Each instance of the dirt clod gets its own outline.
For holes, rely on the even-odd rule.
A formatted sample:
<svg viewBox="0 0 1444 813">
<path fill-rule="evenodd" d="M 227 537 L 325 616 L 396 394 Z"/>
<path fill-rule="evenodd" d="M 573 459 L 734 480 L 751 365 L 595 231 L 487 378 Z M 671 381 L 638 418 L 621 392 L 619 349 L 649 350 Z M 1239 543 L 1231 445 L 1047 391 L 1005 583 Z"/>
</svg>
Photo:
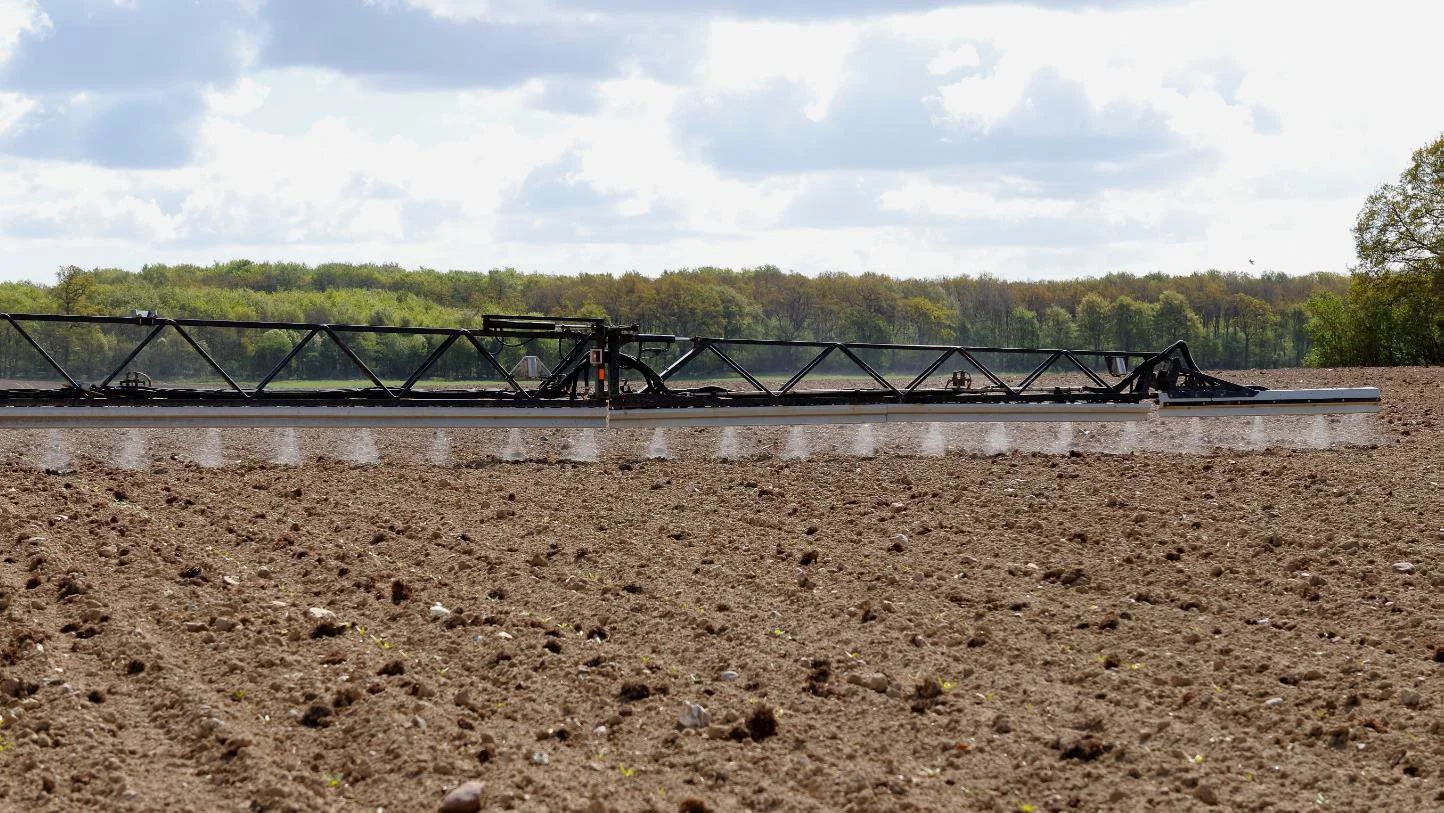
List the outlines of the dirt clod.
<svg viewBox="0 0 1444 813">
<path fill-rule="evenodd" d="M 346 626 L 331 620 L 325 620 L 314 626 L 311 631 L 310 636 L 312 639 L 331 638 L 344 634 L 346 630 Z"/>
<path fill-rule="evenodd" d="M 398 579 L 392 582 L 391 589 L 391 600 L 393 604 L 399 605 L 411 599 L 413 594 L 412 588 Z"/>
<path fill-rule="evenodd" d="M 302 725 L 313 728 L 321 728 L 329 726 L 332 722 L 333 712 L 331 708 L 323 704 L 316 703 L 309 706 L 299 719 Z"/>
<path fill-rule="evenodd" d="M 754 742 L 761 742 L 777 734 L 777 721 L 775 712 L 770 706 L 760 705 L 753 709 L 746 721 L 746 727 L 748 735 Z"/>
<path fill-rule="evenodd" d="M 1062 759 L 1069 760 L 1092 761 L 1113 749 L 1112 745 L 1104 742 L 1095 735 L 1087 734 L 1063 749 L 1061 755 Z"/>
<path fill-rule="evenodd" d="M 621 686 L 618 693 L 618 697 L 624 701 L 633 702 L 643 700 L 649 698 L 652 694 L 652 689 L 644 683 L 636 682 L 624 682 Z"/>
</svg>

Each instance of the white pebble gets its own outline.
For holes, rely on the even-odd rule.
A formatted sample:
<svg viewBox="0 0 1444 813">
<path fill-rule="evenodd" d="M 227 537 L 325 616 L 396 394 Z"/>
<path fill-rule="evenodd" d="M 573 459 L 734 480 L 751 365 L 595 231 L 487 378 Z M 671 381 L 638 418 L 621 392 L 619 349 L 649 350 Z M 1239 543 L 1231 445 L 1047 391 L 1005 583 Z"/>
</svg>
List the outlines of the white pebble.
<svg viewBox="0 0 1444 813">
<path fill-rule="evenodd" d="M 1415 566 L 1409 562 L 1397 562 L 1392 566 L 1395 571 L 1402 574 L 1409 574 L 1415 572 Z"/>
<path fill-rule="evenodd" d="M 450 610 L 442 605 L 440 602 L 435 602 L 430 608 L 429 613 L 431 617 L 437 619 L 444 618 L 450 614 Z"/>
<path fill-rule="evenodd" d="M 307 617 L 314 621 L 331 620 L 335 620 L 337 617 L 335 613 L 327 609 L 316 607 L 311 607 L 306 611 Z"/>
<path fill-rule="evenodd" d="M 703 728 L 710 724 L 710 715 L 704 707 L 696 703 L 684 702 L 679 717 L 679 724 L 685 729 L 692 729 Z"/>
</svg>

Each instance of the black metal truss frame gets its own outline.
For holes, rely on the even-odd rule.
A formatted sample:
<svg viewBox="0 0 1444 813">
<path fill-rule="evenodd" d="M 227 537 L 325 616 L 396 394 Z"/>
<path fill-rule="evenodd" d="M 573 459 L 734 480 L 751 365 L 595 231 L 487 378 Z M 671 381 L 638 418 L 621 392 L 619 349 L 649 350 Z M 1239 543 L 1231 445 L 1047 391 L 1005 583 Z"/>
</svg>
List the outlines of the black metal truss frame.
<svg viewBox="0 0 1444 813">
<path fill-rule="evenodd" d="M 834 353 L 838 353 L 885 391 L 898 398 L 913 394 L 950 359 L 956 356 L 967 363 L 990 382 L 996 390 L 1010 396 L 1019 396 L 1031 389 L 1041 376 L 1061 360 L 1065 360 L 1082 373 L 1100 390 L 1115 390 L 1079 357 L 1107 357 L 1148 359 L 1156 353 L 1133 351 L 1082 351 L 1078 350 L 895 344 L 696 338 L 689 350 L 659 374 L 663 381 L 669 380 L 698 358 L 710 352 L 759 391 L 771 395 L 782 395 L 794 391 L 798 384 Z M 817 353 L 775 391 L 769 389 L 724 351 L 725 346 L 789 347 L 819 349 Z M 899 388 L 859 356 L 857 352 L 866 350 L 934 352 L 940 354 L 905 385 Z M 1019 356 L 1048 355 L 1015 386 L 1009 384 L 976 355 L 985 353 Z"/>
<path fill-rule="evenodd" d="M 51 389 L 0 389 L 0 403 L 133 403 L 139 400 L 160 402 L 316 405 L 345 403 L 371 405 L 395 404 L 557 406 L 559 401 L 594 406 L 600 402 L 625 407 L 833 403 L 1046 402 L 1135 403 L 1161 390 L 1179 387 L 1216 394 L 1254 390 L 1201 373 L 1181 340 L 1158 352 L 1087 350 L 690 337 L 642 333 L 637 326 L 610 325 L 601 319 L 487 315 L 479 328 L 453 328 L 165 318 L 146 313 L 130 317 L 0 313 L 0 321 L 9 325 L 67 384 Z M 137 325 L 151 328 L 99 384 L 84 385 L 34 337 L 25 324 Z M 254 387 L 246 388 L 187 330 L 201 328 L 281 330 L 303 335 Z M 225 390 L 139 386 L 132 382 L 112 383 L 166 330 L 176 333 L 228 386 Z M 268 389 L 312 342 L 329 339 L 372 387 L 346 389 Z M 343 338 L 365 334 L 441 337 L 399 386 L 387 386 Z M 465 342 L 504 389 L 419 389 L 415 387 L 448 351 Z M 562 357 L 550 376 L 528 389 L 507 371 L 485 341 L 498 341 L 503 345 L 557 339 Z M 810 349 L 816 352 L 777 389 L 770 389 L 727 350 L 746 347 Z M 668 382 L 709 353 L 755 389 L 750 391 L 710 387 L 674 388 Z M 860 351 L 936 352 L 930 363 L 900 387 L 859 356 Z M 876 386 L 847 389 L 801 389 L 798 385 L 834 354 L 847 360 Z M 978 387 L 926 387 L 926 382 L 955 357 L 977 371 L 988 384 Z M 1016 384 L 1010 384 L 979 355 L 1046 356 Z M 1089 383 L 1076 387 L 1037 386 L 1039 379 L 1056 364 L 1077 369 Z M 690 341 L 682 355 L 659 372 L 645 362 L 649 344 L 667 346 Z M 1118 358 L 1129 371 L 1112 385 L 1086 362 Z M 636 391 L 622 383 L 626 373 L 638 373 L 646 384 Z"/>
<path fill-rule="evenodd" d="M 0 313 L 0 323 L 8 324 L 39 357 L 67 383 L 64 387 L 49 389 L 0 390 L 0 400 L 57 396 L 92 399 L 184 397 L 193 400 L 217 399 L 243 402 L 312 400 L 334 396 L 335 391 L 268 389 L 318 337 L 329 340 L 372 387 L 367 389 L 343 391 L 348 399 L 367 397 L 395 401 L 431 397 L 436 391 L 421 391 L 414 388 L 449 350 L 460 343 L 468 344 L 487 369 L 495 372 L 506 391 L 439 391 L 443 398 L 453 392 L 487 392 L 491 397 L 525 401 L 554 395 L 566 386 L 565 377 L 556 373 L 535 389 L 526 388 L 506 370 L 484 341 L 489 339 L 516 340 L 556 339 L 573 343 L 558 372 L 573 369 L 605 327 L 601 319 L 573 319 L 558 327 L 555 320 L 539 320 L 528 317 L 484 317 L 480 329 L 357 325 L 236 320 L 178 319 L 142 315 L 130 317 Z M 126 325 L 149 327 L 149 331 L 99 383 L 85 385 L 25 328 L 25 324 Z M 226 390 L 169 389 L 112 384 L 148 346 L 168 331 L 175 333 L 226 383 Z M 245 388 L 186 328 L 278 330 L 302 334 L 282 359 L 272 366 L 255 387 Z M 388 387 L 342 335 L 388 334 L 442 338 L 398 387 Z"/>
</svg>

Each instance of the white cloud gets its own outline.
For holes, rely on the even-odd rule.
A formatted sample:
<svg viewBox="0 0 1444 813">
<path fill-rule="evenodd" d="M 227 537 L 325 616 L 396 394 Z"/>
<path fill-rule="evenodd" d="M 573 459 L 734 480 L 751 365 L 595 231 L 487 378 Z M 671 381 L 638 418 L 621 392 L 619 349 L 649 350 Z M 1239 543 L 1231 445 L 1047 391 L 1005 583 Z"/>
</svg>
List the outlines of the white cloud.
<svg viewBox="0 0 1444 813">
<path fill-rule="evenodd" d="M 24 117 L 35 109 L 36 105 L 35 101 L 20 94 L 7 92 L 0 92 L 0 136 L 4 136 L 14 128 Z"/>
<path fill-rule="evenodd" d="M 39 35 L 49 28 L 51 24 L 49 19 L 40 8 L 36 0 L 0 0 L 0 65 L 7 61 L 22 36 L 26 34 Z"/>
<path fill-rule="evenodd" d="M 205 99 L 210 110 L 223 115 L 234 117 L 244 116 L 257 110 L 266 100 L 270 92 L 270 87 L 250 77 L 243 77 L 231 87 L 223 89 L 210 89 L 206 94 Z"/>
<path fill-rule="evenodd" d="M 1348 226 L 1369 189 L 1401 171 L 1411 151 L 1444 130 L 1444 96 L 1427 92 L 1444 6 L 1394 0 L 1359 5 L 1233 0 L 1095 5 L 1078 12 L 1061 3 L 909 3 L 918 13 L 870 16 L 862 4 L 731 0 L 683 10 L 657 0 L 586 6 L 567 0 L 386 0 L 405 11 L 408 57 L 364 66 L 365 51 L 312 53 L 294 39 L 268 40 L 270 5 L 238 0 L 227 17 L 166 17 L 167 37 L 204 22 L 205 46 L 115 75 L 83 52 L 48 52 L 98 35 L 72 6 L 0 0 L 0 277 L 48 279 L 58 263 L 105 265 L 257 258 L 386 260 L 449 267 L 651 272 L 706 263 L 919 274 L 991 271 L 1013 276 L 1044 276 L 1257 265 L 1294 272 L 1345 268 L 1353 258 Z M 541 64 L 490 65 L 484 53 L 444 60 L 427 50 L 511 30 L 542 36 L 554 26 L 572 27 L 584 47 L 560 73 Z M 148 3 L 108 13 L 145 35 Z M 376 19 L 347 13 L 348 30 L 380 37 Z M 69 65 L 59 79 L 35 67 Z M 650 43 L 640 56 L 624 45 Z"/>
</svg>

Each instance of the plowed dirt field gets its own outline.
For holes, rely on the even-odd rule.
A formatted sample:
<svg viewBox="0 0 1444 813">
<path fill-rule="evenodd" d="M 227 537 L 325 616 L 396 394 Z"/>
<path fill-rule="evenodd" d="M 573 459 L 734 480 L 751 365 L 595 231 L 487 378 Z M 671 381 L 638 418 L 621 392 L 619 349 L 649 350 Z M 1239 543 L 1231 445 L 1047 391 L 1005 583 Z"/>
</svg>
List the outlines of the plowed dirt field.
<svg viewBox="0 0 1444 813">
<path fill-rule="evenodd" d="M 563 811 L 908 810 L 1429 810 L 1444 807 L 1444 369 L 1239 373 L 1252 384 L 1381 385 L 1387 406 L 1368 422 L 1180 423 L 1140 430 L 949 427 L 939 437 L 815 429 L 803 459 L 788 458 L 788 430 L 742 430 L 718 459 L 719 430 L 673 432 L 666 459 L 646 460 L 650 437 L 597 437 L 599 462 L 565 461 L 562 434 L 525 436 L 530 461 L 498 461 L 499 434 L 376 433 L 359 441 L 300 435 L 285 466 L 266 433 L 8 434 L 0 448 L 0 810 L 426 811 L 470 779 L 478 808 Z"/>
</svg>

